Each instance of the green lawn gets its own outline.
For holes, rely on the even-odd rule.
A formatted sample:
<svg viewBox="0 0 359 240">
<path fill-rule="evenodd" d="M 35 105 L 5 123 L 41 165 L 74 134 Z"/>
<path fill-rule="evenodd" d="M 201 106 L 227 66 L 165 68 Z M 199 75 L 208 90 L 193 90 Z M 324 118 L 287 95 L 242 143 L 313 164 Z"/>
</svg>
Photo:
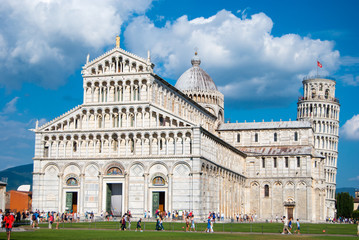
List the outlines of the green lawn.
<svg viewBox="0 0 359 240">
<path fill-rule="evenodd" d="M 251 233 L 249 232 L 264 233 L 281 233 L 283 225 L 282 223 L 216 223 L 214 225 L 214 232 L 244 232 Z M 334 234 L 352 235 L 356 234 L 356 225 L 352 224 L 315 224 L 301 223 L 301 233 L 308 234 L 323 234 L 323 230 L 325 230 L 325 234 Z M 119 222 L 94 222 L 90 223 L 61 223 L 59 228 L 103 229 L 119 229 Z M 184 231 L 185 223 L 169 222 L 163 222 L 164 229 L 168 231 Z M 155 222 L 142 222 L 142 228 L 146 230 L 155 230 Z M 206 229 L 207 223 L 196 223 L 196 231 L 202 232 Z M 132 231 L 136 226 L 136 222 L 133 222 L 131 227 Z M 42 228 L 47 228 L 47 224 L 43 224 L 39 226 Z M 293 231 L 297 227 L 294 227 Z"/>
<path fill-rule="evenodd" d="M 306 236 L 290 235 L 292 236 L 276 234 L 275 235 L 249 234 L 220 234 L 216 233 L 214 234 L 196 233 L 174 232 L 149 232 L 151 231 L 143 232 L 123 232 L 112 230 L 78 230 L 72 229 L 70 230 L 66 229 L 58 230 L 40 229 L 40 230 L 25 232 L 12 232 L 12 239 L 19 239 L 23 240 L 30 239 L 62 239 L 69 240 L 76 239 L 74 240 L 91 239 L 154 239 L 159 240 L 163 239 L 167 240 L 186 239 L 204 239 L 208 240 L 213 239 L 281 239 L 345 239 L 356 239 L 352 237 L 330 236 Z M 0 239 L 5 239 L 6 233 L 0 233 Z"/>
</svg>

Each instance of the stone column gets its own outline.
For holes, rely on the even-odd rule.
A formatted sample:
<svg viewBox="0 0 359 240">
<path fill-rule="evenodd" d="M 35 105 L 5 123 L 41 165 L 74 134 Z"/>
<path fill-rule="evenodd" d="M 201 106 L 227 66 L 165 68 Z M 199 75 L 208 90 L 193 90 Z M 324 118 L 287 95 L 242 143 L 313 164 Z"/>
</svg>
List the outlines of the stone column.
<svg viewBox="0 0 359 240">
<path fill-rule="evenodd" d="M 124 212 L 128 212 L 126 211 L 129 210 L 129 175 L 126 171 L 124 175 L 125 177 L 125 184 L 124 182 L 125 188 L 124 194 L 125 198 L 124 198 L 125 200 L 124 207 L 124 209 L 125 207 Z"/>
<path fill-rule="evenodd" d="M 99 214 L 102 210 L 106 210 L 104 209 L 103 208 L 103 198 L 102 200 L 103 196 L 103 176 L 99 170 L 98 174 L 98 178 L 99 190 L 98 196 L 99 195 L 98 206 L 98 210 Z"/>
<path fill-rule="evenodd" d="M 148 175 L 150 174 L 146 173 L 145 173 L 143 174 L 144 178 L 144 210 L 148 212 L 149 208 L 148 203 Z"/>
<path fill-rule="evenodd" d="M 85 195 L 84 197 L 85 189 L 84 191 L 85 183 L 84 185 L 85 178 L 85 174 L 83 173 L 81 174 L 80 175 L 80 189 L 79 196 L 80 194 L 79 199 L 80 199 L 79 204 L 80 205 L 79 208 L 78 212 L 82 213 L 80 214 L 84 213 L 84 203 Z"/>
<path fill-rule="evenodd" d="M 58 199 L 58 211 L 63 213 L 64 209 L 62 209 L 63 197 L 63 173 L 59 173 L 58 176 L 59 182 Z"/>
<path fill-rule="evenodd" d="M 172 181 L 173 175 L 174 174 L 170 173 L 166 176 L 168 176 L 168 208 L 167 213 L 168 211 L 172 212 L 172 200 L 173 192 L 173 188 L 172 184 L 173 185 Z"/>
</svg>

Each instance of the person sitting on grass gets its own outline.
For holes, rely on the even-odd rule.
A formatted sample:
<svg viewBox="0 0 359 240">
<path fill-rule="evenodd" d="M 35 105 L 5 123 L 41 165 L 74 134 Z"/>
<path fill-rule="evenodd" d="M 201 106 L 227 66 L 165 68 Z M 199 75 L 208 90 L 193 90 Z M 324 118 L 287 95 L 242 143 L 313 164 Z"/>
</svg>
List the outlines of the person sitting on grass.
<svg viewBox="0 0 359 240">
<path fill-rule="evenodd" d="M 283 220 L 282 221 L 284 225 L 283 227 L 283 231 L 282 234 L 287 234 L 285 233 L 291 234 L 291 233 L 288 228 L 288 221 L 285 216 L 283 216 Z"/>
<path fill-rule="evenodd" d="M 142 220 L 141 217 L 137 223 L 137 226 L 135 230 L 137 233 L 138 228 L 140 231 L 141 232 L 143 232 L 141 228 L 141 222 Z"/>
<path fill-rule="evenodd" d="M 299 220 L 298 218 L 296 222 L 297 226 L 297 230 L 296 228 L 295 233 L 300 234 L 300 225 Z"/>
</svg>

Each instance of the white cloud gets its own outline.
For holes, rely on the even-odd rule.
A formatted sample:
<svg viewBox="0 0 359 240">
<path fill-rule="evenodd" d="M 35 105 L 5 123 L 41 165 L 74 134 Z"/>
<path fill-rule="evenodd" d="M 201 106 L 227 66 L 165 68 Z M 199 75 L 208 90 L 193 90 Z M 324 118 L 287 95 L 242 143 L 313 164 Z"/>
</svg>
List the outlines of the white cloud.
<svg viewBox="0 0 359 240">
<path fill-rule="evenodd" d="M 172 22 L 167 22 L 165 26 L 160 28 L 155 26 L 151 20 L 143 16 L 135 18 L 128 26 L 125 31 L 125 41 L 130 50 L 145 57 L 147 49 L 151 50 L 152 59 L 157 65 L 156 72 L 165 77 L 176 79 L 190 66 L 190 60 L 193 55 L 193 49 L 197 46 L 202 61 L 201 65 L 212 77 L 221 91 L 225 94 L 227 101 L 266 102 L 263 104 L 272 104 L 268 99 L 275 99 L 283 105 L 290 98 L 296 98 L 302 85 L 301 80 L 304 75 L 316 73 L 316 60 L 319 56 L 323 66 L 322 74 L 331 73 L 339 67 L 339 52 L 334 50 L 334 43 L 329 41 L 316 40 L 294 34 L 288 34 L 278 37 L 272 35 L 273 21 L 263 13 L 254 14 L 248 18 L 238 17 L 226 10 L 222 10 L 215 15 L 208 18 L 200 17 L 190 21 L 185 15 Z"/>
<path fill-rule="evenodd" d="M 352 181 L 359 181 L 359 176 L 357 176 L 353 178 L 350 178 L 347 180 Z"/>
<path fill-rule="evenodd" d="M 17 111 L 16 104 L 19 98 L 20 97 L 16 97 L 14 98 L 9 102 L 6 104 L 2 112 L 3 114 L 7 114 L 16 112 Z"/>
<path fill-rule="evenodd" d="M 355 115 L 351 118 L 352 119 L 347 120 L 345 124 L 341 127 L 341 135 L 345 138 L 349 140 L 359 140 L 359 114 Z"/>
<path fill-rule="evenodd" d="M 0 78 L 0 86 L 17 87 L 24 81 L 36 83 L 46 87 L 55 88 L 63 83 L 68 75 L 72 73 L 79 63 L 84 63 L 88 50 L 97 54 L 103 52 L 104 47 L 114 42 L 115 36 L 121 33 L 121 25 L 136 13 L 142 13 L 151 5 L 151 0 L 104 0 L 100 1 L 90 0 L 84 0 L 80 1 L 72 0 L 4 0 L 0 5 L 0 71 L 4 73 Z"/>
<path fill-rule="evenodd" d="M 344 84 L 351 86 L 359 86 L 359 76 L 355 76 L 351 74 L 347 74 L 340 77 L 340 80 L 342 80 Z"/>
</svg>

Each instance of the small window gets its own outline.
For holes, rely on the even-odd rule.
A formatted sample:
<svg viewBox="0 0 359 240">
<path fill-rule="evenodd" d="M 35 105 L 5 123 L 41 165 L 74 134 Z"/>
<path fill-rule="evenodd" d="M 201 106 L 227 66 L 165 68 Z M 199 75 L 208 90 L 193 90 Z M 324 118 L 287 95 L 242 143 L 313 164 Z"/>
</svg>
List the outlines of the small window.
<svg viewBox="0 0 359 240">
<path fill-rule="evenodd" d="M 164 149 L 163 148 L 163 140 L 161 138 L 159 144 L 160 142 L 160 150 Z"/>
<path fill-rule="evenodd" d="M 274 168 L 277 168 L 277 158 L 275 157 L 273 158 Z"/>
<path fill-rule="evenodd" d="M 164 119 L 161 115 L 161 117 L 159 117 L 160 126 L 164 126 Z"/>
<path fill-rule="evenodd" d="M 315 161 L 315 169 L 317 166 L 317 161 Z"/>
<path fill-rule="evenodd" d="M 263 156 L 262 161 L 262 168 L 265 168 L 265 158 Z"/>
<path fill-rule="evenodd" d="M 237 142 L 240 142 L 240 134 L 237 134 Z"/>
<path fill-rule="evenodd" d="M 328 88 L 325 92 L 325 99 L 328 99 L 329 97 L 329 90 Z"/>
<path fill-rule="evenodd" d="M 300 167 L 300 157 L 297 157 L 297 167 Z"/>
<path fill-rule="evenodd" d="M 295 132 L 294 135 L 294 141 L 298 141 L 298 132 Z"/>
<path fill-rule="evenodd" d="M 266 185 L 264 187 L 264 197 L 269 197 L 269 187 L 270 186 Z"/>
<path fill-rule="evenodd" d="M 255 142 L 258 142 L 258 133 L 255 133 Z"/>
<path fill-rule="evenodd" d="M 49 147 L 48 146 L 44 146 L 44 157 L 49 157 Z"/>
<path fill-rule="evenodd" d="M 274 142 L 277 142 L 277 133 L 274 133 Z"/>
<path fill-rule="evenodd" d="M 77 142 L 73 142 L 73 152 L 77 152 Z"/>
<path fill-rule="evenodd" d="M 289 161 L 288 157 L 285 157 L 285 167 L 288 168 L 289 166 Z"/>
</svg>

